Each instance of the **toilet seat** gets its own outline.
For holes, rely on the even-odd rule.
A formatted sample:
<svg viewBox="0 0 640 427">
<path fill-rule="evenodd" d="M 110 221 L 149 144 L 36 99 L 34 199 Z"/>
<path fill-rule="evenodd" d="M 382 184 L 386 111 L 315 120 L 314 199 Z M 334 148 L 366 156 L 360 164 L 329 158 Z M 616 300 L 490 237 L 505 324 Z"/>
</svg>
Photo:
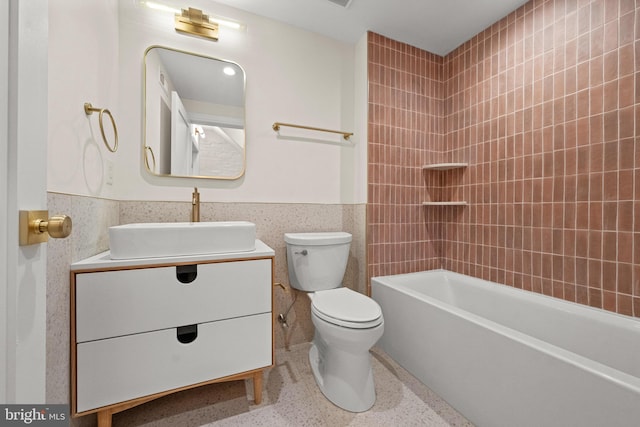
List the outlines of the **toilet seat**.
<svg viewBox="0 0 640 427">
<path fill-rule="evenodd" d="M 376 327 L 382 323 L 382 312 L 380 306 L 372 299 L 364 295 L 346 288 L 345 287 L 315 292 L 313 296 L 311 307 L 313 313 L 318 317 L 323 320 L 336 325 L 348 328 L 357 329 L 363 329 Z"/>
</svg>

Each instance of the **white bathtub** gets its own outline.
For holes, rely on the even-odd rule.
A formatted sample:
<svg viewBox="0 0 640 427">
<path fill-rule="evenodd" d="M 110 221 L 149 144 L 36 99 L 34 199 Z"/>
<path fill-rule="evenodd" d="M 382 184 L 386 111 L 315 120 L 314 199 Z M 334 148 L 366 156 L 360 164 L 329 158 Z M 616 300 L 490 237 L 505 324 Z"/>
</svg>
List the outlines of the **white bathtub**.
<svg viewBox="0 0 640 427">
<path fill-rule="evenodd" d="M 372 278 L 372 297 L 381 305 L 385 321 L 385 332 L 378 345 L 396 361 L 478 426 L 538 427 L 561 426 L 627 427 L 640 425 L 640 320 L 442 270 Z"/>
</svg>

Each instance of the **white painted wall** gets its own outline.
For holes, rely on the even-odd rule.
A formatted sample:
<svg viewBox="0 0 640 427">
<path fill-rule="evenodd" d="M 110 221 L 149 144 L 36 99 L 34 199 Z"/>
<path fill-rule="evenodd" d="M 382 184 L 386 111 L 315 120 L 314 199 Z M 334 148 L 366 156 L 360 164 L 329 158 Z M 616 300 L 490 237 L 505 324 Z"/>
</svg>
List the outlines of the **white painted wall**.
<svg viewBox="0 0 640 427">
<path fill-rule="evenodd" d="M 354 130 L 360 134 L 358 148 L 349 154 L 354 157 L 351 163 L 345 156 L 343 171 L 350 171 L 351 175 L 350 179 L 354 181 L 353 193 L 345 196 L 345 199 L 352 198 L 355 203 L 366 203 L 367 199 L 367 179 L 368 159 L 367 155 L 368 127 L 368 104 L 369 100 L 368 91 L 368 44 L 367 35 L 365 32 L 355 46 L 355 61 L 353 93 L 354 101 Z M 353 164 L 353 169 L 350 169 L 349 163 Z"/>
<path fill-rule="evenodd" d="M 56 82 L 55 94 L 50 101 L 51 119 L 48 187 L 50 191 L 126 200 L 189 200 L 193 185 L 198 187 L 205 202 L 364 203 L 366 199 L 366 118 L 356 117 L 355 86 L 366 81 L 366 65 L 356 67 L 357 52 L 366 51 L 366 43 L 354 46 L 209 1 L 194 0 L 184 4 L 171 1 L 174 5 L 200 8 L 207 12 L 228 17 L 246 23 L 246 31 L 239 32 L 221 28 L 219 41 L 215 42 L 175 33 L 172 15 L 144 8 L 136 1 L 65 0 L 51 3 L 50 77 Z M 162 45 L 238 62 L 247 73 L 247 165 L 245 177 L 235 181 L 220 181 L 150 177 L 142 166 L 142 85 L 144 50 L 151 45 Z M 87 101 L 111 110 L 118 125 L 120 148 L 114 155 L 101 146 L 97 117 L 87 120 L 81 106 Z M 281 138 L 270 128 L 274 121 L 353 131 L 352 145 L 346 147 L 317 140 L 340 141 L 340 137 L 282 128 Z M 106 176 L 110 161 L 114 166 L 113 185 L 107 185 Z M 74 28 L 69 22 L 79 23 L 81 29 Z M 113 12 L 118 7 L 119 17 Z"/>
<path fill-rule="evenodd" d="M 119 94 L 118 69 L 118 0 L 66 0 L 49 2 L 49 114 L 48 191 L 113 198 L 117 195 L 113 188 L 105 183 L 106 169 L 109 161 L 116 162 L 116 157 L 106 149 L 101 138 L 97 114 L 86 116 L 83 107 L 85 102 L 90 102 L 94 107 L 108 108 L 119 122 L 126 120 L 118 110 Z M 111 125 L 106 121 L 107 130 Z"/>
</svg>

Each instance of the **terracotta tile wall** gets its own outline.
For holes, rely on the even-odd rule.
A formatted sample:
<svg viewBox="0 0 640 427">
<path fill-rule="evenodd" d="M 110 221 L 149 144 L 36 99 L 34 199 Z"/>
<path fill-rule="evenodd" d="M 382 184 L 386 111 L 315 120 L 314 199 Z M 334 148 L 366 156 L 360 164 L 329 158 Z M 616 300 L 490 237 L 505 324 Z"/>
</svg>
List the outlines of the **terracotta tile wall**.
<svg viewBox="0 0 640 427">
<path fill-rule="evenodd" d="M 444 58 L 370 32 L 368 39 L 369 120 L 368 163 L 367 247 L 369 277 L 438 268 L 441 263 L 438 253 L 442 228 L 425 223 L 424 211 L 419 202 L 428 198 L 422 165 L 439 157 L 444 152 L 443 111 L 444 100 L 442 72 Z"/>
<path fill-rule="evenodd" d="M 640 316 L 640 146 L 636 149 L 636 121 L 640 114 L 640 83 L 637 63 L 640 59 L 640 7 L 632 0 L 532 0 L 443 58 L 442 85 L 434 83 L 443 93 L 443 132 L 430 136 L 428 151 L 444 159 L 470 162 L 465 171 L 441 174 L 434 195 L 468 200 L 466 208 L 443 208 L 437 213 L 423 213 L 434 218 L 427 244 L 435 249 L 433 260 L 441 259 L 443 268 L 629 315 Z M 369 253 L 370 271 L 387 269 L 383 260 Z M 374 171 L 369 187 L 379 188 L 381 179 Z M 412 202 L 415 206 L 426 196 L 420 195 Z"/>
</svg>

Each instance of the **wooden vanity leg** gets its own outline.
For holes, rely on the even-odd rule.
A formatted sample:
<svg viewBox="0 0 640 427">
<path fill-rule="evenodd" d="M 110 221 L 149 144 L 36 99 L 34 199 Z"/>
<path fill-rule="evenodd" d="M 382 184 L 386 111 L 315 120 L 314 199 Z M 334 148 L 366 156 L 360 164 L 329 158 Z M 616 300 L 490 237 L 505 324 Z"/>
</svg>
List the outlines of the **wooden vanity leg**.
<svg viewBox="0 0 640 427">
<path fill-rule="evenodd" d="M 105 411 L 101 411 L 97 412 L 97 417 L 98 427 L 111 427 L 112 425 L 112 412 L 108 410 L 103 410 Z"/>
<path fill-rule="evenodd" d="M 253 374 L 253 382 L 254 400 L 255 404 L 260 404 L 262 400 L 262 389 L 263 373 L 264 372 L 260 371 Z"/>
</svg>

